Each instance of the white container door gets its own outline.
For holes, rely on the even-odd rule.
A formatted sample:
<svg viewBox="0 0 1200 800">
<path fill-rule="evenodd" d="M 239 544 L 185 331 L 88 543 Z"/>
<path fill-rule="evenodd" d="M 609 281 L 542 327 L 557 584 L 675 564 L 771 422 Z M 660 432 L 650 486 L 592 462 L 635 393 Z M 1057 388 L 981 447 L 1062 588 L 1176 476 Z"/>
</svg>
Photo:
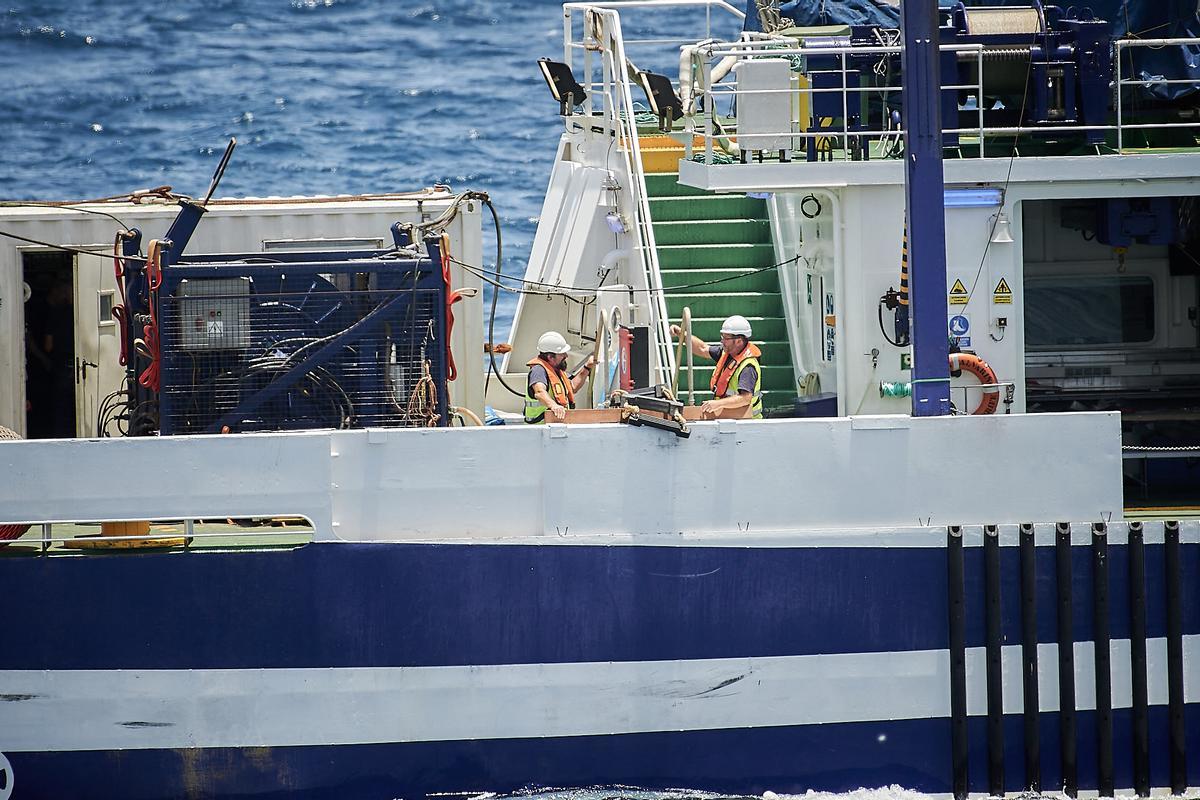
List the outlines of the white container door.
<svg viewBox="0 0 1200 800">
<path fill-rule="evenodd" d="M 107 397 L 120 390 L 125 371 L 119 362 L 121 347 L 121 333 L 112 313 L 113 306 L 119 303 L 112 257 L 77 254 L 74 271 L 75 332 L 76 436 L 90 438 L 105 435 L 121 435 L 111 414 L 103 431 L 98 429 L 98 415 Z M 109 245 L 92 245 L 81 249 L 102 251 Z"/>
</svg>

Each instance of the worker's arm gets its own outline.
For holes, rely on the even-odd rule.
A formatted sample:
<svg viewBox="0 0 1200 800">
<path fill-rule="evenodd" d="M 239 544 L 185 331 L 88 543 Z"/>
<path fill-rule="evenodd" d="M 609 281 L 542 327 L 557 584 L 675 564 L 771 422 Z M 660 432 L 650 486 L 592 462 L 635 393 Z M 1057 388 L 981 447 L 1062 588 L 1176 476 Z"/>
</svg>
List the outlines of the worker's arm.
<svg viewBox="0 0 1200 800">
<path fill-rule="evenodd" d="M 585 363 L 583 368 L 578 371 L 576 375 L 571 378 L 572 390 L 577 393 L 587 380 L 595 366 L 595 357 L 590 355 Z"/>
<path fill-rule="evenodd" d="M 548 413 L 552 414 L 556 420 L 561 421 L 565 419 L 565 415 L 566 409 L 562 406 L 555 402 L 548 391 L 546 384 L 540 383 L 533 384 L 533 392 L 535 397 L 548 409 Z"/>
<path fill-rule="evenodd" d="M 697 356 L 705 358 L 712 359 L 709 349 L 709 345 L 694 335 L 690 337 L 690 347 L 693 353 Z M 672 325 L 670 329 L 672 336 L 677 337 L 681 334 L 681 328 L 677 325 Z"/>
<path fill-rule="evenodd" d="M 752 392 L 740 390 L 736 395 L 718 399 L 710 399 L 702 404 L 702 413 L 706 416 L 718 416 L 727 410 L 743 410 L 752 404 Z"/>
</svg>

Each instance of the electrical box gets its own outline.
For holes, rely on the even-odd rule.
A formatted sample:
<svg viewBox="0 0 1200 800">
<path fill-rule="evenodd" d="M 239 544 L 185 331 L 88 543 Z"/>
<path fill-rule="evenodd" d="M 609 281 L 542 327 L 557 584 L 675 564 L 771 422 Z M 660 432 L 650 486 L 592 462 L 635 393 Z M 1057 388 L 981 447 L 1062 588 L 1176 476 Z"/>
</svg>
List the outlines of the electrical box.
<svg viewBox="0 0 1200 800">
<path fill-rule="evenodd" d="M 790 101 L 792 81 L 791 64 L 790 60 L 766 58 L 743 61 L 737 66 L 738 98 L 738 144 L 745 151 L 791 151 L 793 147 L 791 105 Z"/>
<path fill-rule="evenodd" d="M 248 348 L 250 341 L 250 327 L 249 308 L 250 278 L 241 277 L 226 279 L 185 279 L 180 282 L 179 295 L 180 345 L 183 350 L 235 350 Z"/>
</svg>

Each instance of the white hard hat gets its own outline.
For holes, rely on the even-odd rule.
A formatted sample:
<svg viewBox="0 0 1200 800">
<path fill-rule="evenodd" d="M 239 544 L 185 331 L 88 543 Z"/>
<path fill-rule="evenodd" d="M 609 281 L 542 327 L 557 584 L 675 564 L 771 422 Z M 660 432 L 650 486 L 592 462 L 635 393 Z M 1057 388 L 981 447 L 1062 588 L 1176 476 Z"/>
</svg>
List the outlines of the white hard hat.
<svg viewBox="0 0 1200 800">
<path fill-rule="evenodd" d="M 742 336 L 749 338 L 752 334 L 751 326 L 748 320 L 744 317 L 740 315 L 734 315 L 727 318 L 723 323 L 720 330 L 721 334 Z"/>
<path fill-rule="evenodd" d="M 570 348 L 565 339 L 561 334 L 555 331 L 547 331 L 540 336 L 537 344 L 538 352 L 541 353 L 564 354 L 569 352 Z"/>
</svg>

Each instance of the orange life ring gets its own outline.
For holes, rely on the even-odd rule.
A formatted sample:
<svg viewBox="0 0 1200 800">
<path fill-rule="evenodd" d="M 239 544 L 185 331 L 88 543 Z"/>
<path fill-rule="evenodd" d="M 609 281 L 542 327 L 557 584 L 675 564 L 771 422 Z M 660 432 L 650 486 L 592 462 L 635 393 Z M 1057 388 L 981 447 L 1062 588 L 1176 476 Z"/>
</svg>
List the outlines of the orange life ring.
<svg viewBox="0 0 1200 800">
<path fill-rule="evenodd" d="M 997 409 L 999 404 L 999 388 L 996 374 L 987 362 L 975 354 L 967 353 L 950 353 L 949 360 L 951 371 L 965 371 L 977 377 L 981 384 L 991 384 L 993 385 L 982 389 L 982 396 L 979 404 L 971 413 L 975 415 L 986 415 L 994 413 Z"/>
</svg>

